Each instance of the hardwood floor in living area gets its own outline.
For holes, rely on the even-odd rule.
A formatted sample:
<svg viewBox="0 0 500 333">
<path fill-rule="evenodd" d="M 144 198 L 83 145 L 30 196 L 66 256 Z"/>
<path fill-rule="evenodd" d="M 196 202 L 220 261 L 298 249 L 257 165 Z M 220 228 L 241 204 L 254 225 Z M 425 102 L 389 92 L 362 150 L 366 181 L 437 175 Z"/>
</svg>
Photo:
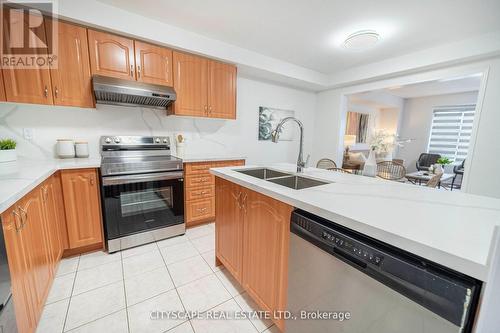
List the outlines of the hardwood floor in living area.
<svg viewBox="0 0 500 333">
<path fill-rule="evenodd" d="M 269 320 L 207 320 L 197 319 L 189 320 L 167 319 L 151 320 L 151 311 L 203 311 L 213 310 L 236 311 L 247 311 L 258 310 L 254 302 L 244 293 L 243 289 L 223 268 L 215 266 L 215 258 L 214 223 L 188 229 L 186 235 L 164 240 L 112 254 L 97 252 L 62 260 L 43 312 L 37 333 L 86 332 L 126 333 L 143 332 L 197 332 L 233 331 L 242 332 L 279 332 Z"/>
</svg>

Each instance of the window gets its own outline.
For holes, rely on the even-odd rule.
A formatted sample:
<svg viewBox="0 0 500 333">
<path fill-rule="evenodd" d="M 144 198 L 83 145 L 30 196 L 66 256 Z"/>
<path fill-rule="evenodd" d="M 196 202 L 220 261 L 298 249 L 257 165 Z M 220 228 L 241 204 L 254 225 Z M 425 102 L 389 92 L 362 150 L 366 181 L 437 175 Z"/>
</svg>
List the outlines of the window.
<svg viewBox="0 0 500 333">
<path fill-rule="evenodd" d="M 466 158 L 469 146 L 475 112 L 475 105 L 462 105 L 456 106 L 439 107 L 434 109 L 428 151 L 430 153 L 440 154 L 442 157 L 446 157 L 455 162 L 461 162 Z"/>
</svg>

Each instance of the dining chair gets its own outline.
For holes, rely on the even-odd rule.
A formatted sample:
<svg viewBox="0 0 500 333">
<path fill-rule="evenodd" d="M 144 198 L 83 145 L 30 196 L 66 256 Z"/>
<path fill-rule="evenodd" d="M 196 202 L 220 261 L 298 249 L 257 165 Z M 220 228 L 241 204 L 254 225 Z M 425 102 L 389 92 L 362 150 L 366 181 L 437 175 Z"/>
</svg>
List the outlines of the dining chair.
<svg viewBox="0 0 500 333">
<path fill-rule="evenodd" d="M 383 161 L 378 163 L 377 164 L 377 176 L 384 179 L 388 180 L 399 181 L 404 180 L 406 173 L 406 168 L 402 164 L 391 161 Z"/>
<path fill-rule="evenodd" d="M 335 167 L 333 168 L 329 168 L 326 170 L 333 171 L 343 173 L 352 174 L 351 172 L 346 169 Z"/>
<path fill-rule="evenodd" d="M 443 174 L 444 173 L 440 173 L 436 174 L 427 182 L 426 186 L 430 188 L 435 188 L 439 185 L 441 178 Z"/>
<path fill-rule="evenodd" d="M 337 167 L 336 163 L 332 160 L 327 158 L 321 158 L 317 163 L 316 168 L 323 169 L 337 168 Z"/>
<path fill-rule="evenodd" d="M 416 163 L 416 169 L 419 171 L 428 171 L 430 166 L 438 162 L 436 161 L 442 156 L 439 154 L 421 153 Z"/>
</svg>

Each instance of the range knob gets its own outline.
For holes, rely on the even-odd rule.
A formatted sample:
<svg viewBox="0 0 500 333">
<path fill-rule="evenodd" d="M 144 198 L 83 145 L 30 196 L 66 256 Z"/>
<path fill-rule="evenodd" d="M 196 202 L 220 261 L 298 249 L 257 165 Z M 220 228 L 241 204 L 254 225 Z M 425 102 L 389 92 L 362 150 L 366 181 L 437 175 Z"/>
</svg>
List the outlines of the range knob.
<svg viewBox="0 0 500 333">
<path fill-rule="evenodd" d="M 160 143 L 161 142 L 160 138 L 155 138 L 155 143 Z"/>
<path fill-rule="evenodd" d="M 164 144 L 168 143 L 168 139 L 166 138 L 164 138 L 163 141 L 163 143 L 166 143 Z"/>
<path fill-rule="evenodd" d="M 111 141 L 112 141 L 110 137 L 106 137 L 105 139 L 105 143 L 111 143 Z"/>
<path fill-rule="evenodd" d="M 114 140 L 114 142 L 118 144 L 118 142 L 119 144 L 121 140 L 120 137 L 115 137 Z"/>
</svg>

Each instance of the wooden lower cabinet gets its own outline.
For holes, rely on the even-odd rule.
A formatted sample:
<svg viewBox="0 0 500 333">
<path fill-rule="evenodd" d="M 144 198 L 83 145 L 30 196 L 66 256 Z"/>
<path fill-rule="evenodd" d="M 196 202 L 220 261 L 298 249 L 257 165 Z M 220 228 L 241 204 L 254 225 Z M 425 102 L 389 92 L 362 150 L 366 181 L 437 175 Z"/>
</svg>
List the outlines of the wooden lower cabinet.
<svg viewBox="0 0 500 333">
<path fill-rule="evenodd" d="M 216 177 L 216 191 L 217 195 L 216 210 L 217 214 L 215 223 L 216 229 L 216 257 L 241 284 L 254 301 L 263 309 L 275 313 L 286 309 L 289 231 L 290 218 L 293 207 L 282 202 Z M 280 329 L 284 331 L 284 320 L 275 318 L 273 320 Z"/>
<path fill-rule="evenodd" d="M 78 169 L 76 170 L 65 170 L 61 171 L 61 177 L 65 209 L 69 248 L 72 249 L 103 243 L 102 223 L 99 194 L 98 176 L 96 169 Z"/>
<path fill-rule="evenodd" d="M 69 241 L 65 230 L 73 230 L 71 241 L 80 237 L 84 244 L 88 241 L 102 243 L 102 239 L 99 196 L 97 180 L 97 173 L 95 169 L 80 169 L 67 171 L 58 172 L 51 176 L 17 202 L 0 216 L 7 254 L 7 258 L 11 277 L 12 291 L 15 314 L 19 333 L 31 333 L 35 332 L 52 283 L 56 273 L 57 266 Z M 77 219 L 69 220 L 74 224 L 66 229 L 66 215 L 72 217 L 76 215 Z M 61 184 L 61 177 L 66 182 L 64 198 Z M 74 208 L 78 213 L 86 209 L 88 215 L 73 213 Z M 74 225 L 75 221 L 83 225 Z"/>
<path fill-rule="evenodd" d="M 185 214 L 186 226 L 189 227 L 203 223 L 209 222 L 214 220 L 216 213 L 215 207 L 216 195 L 214 187 L 215 183 L 215 177 L 209 171 L 210 168 L 229 166 L 237 166 L 244 165 L 245 160 L 227 160 L 225 161 L 210 161 L 186 163 L 184 165 L 185 177 L 184 181 L 185 187 L 184 191 L 185 205 Z"/>
<path fill-rule="evenodd" d="M 233 183 L 216 176 L 216 193 L 217 197 L 216 212 L 216 251 L 217 257 L 238 282 L 242 283 L 243 255 L 243 212 L 240 205 L 241 193 L 241 187 Z"/>
</svg>

